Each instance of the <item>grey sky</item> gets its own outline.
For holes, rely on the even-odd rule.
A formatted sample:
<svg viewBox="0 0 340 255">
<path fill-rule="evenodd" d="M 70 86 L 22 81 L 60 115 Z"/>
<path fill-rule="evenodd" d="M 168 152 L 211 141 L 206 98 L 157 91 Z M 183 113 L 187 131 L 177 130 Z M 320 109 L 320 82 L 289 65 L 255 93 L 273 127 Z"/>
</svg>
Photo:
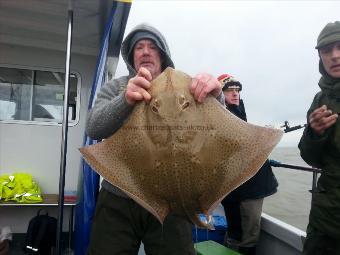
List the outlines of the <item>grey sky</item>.
<svg viewBox="0 0 340 255">
<path fill-rule="evenodd" d="M 278 127 L 286 120 L 290 121 L 291 126 L 306 123 L 306 114 L 315 94 L 319 89 L 317 84 L 320 76 L 318 69 L 318 55 L 315 49 L 316 39 L 322 28 L 330 21 L 340 20 L 340 1 L 144 1 L 138 0 L 133 2 L 126 30 L 128 32 L 136 25 L 142 22 L 148 23 L 158 28 L 165 36 L 168 42 L 176 68 L 192 75 L 202 72 L 210 73 L 215 76 L 226 73 L 236 76 L 245 87 L 240 96 L 244 99 L 249 122 L 260 125 L 272 125 Z M 296 146 L 303 130 L 285 134 L 279 146 Z M 117 72 L 117 76 L 128 73 L 121 58 Z"/>
</svg>

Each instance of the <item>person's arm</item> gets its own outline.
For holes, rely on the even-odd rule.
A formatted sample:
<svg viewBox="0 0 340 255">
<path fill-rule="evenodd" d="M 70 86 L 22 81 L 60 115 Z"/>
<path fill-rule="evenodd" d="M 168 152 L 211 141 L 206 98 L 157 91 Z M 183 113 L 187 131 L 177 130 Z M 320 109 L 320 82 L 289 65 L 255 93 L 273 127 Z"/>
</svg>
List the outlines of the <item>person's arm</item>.
<svg viewBox="0 0 340 255">
<path fill-rule="evenodd" d="M 101 88 L 97 95 L 97 98 L 93 107 L 89 112 L 87 120 L 86 129 L 87 134 L 93 139 L 97 139 L 97 140 L 109 137 L 110 136 L 123 125 L 124 121 L 126 120 L 133 108 L 133 106 L 129 105 L 125 97 L 125 92 L 121 89 L 122 84 L 127 84 L 128 80 L 127 77 L 121 77 L 120 79 L 114 80 L 107 83 Z"/>
<path fill-rule="evenodd" d="M 308 164 L 314 167 L 322 168 L 322 161 L 324 148 L 326 143 L 328 139 L 328 135 L 326 134 L 321 136 L 317 136 L 313 131 L 310 126 L 309 124 L 305 129 L 301 138 L 298 146 L 300 150 L 300 154 L 303 160 Z"/>
<path fill-rule="evenodd" d="M 319 107 L 318 101 L 319 93 L 315 98 L 310 109 L 307 114 L 307 118 L 308 124 L 304 131 L 298 146 L 299 147 L 301 156 L 304 160 L 308 164 L 315 167 L 322 168 L 323 164 L 322 160 L 324 151 L 327 144 L 330 131 L 330 127 L 335 123 L 337 118 L 337 114 L 332 114 L 332 112 L 328 110 L 326 106 Z"/>
<path fill-rule="evenodd" d="M 97 96 L 97 98 L 94 106 L 89 113 L 86 129 L 87 134 L 93 139 L 97 139 L 97 140 L 109 137 L 121 127 L 131 112 L 135 104 L 139 101 L 145 101 L 147 102 L 151 100 L 151 96 L 147 91 L 151 86 L 150 82 L 152 78 L 150 71 L 145 68 L 141 67 L 135 76 L 129 79 L 125 76 L 107 83 L 103 86 Z M 126 85 L 126 87 L 122 86 Z"/>
<path fill-rule="evenodd" d="M 221 90 L 221 93 L 216 97 L 216 101 L 217 100 L 225 107 L 226 107 L 225 103 L 225 99 L 224 94 Z"/>
</svg>

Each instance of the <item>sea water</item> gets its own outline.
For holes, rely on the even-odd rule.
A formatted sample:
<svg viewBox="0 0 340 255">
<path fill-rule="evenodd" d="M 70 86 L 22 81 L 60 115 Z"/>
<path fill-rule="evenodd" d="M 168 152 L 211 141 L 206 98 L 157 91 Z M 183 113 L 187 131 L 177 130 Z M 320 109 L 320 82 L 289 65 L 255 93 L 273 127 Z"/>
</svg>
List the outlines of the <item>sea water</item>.
<svg viewBox="0 0 340 255">
<path fill-rule="evenodd" d="M 312 187 L 312 180 L 313 176 L 312 172 L 306 172 L 304 171 L 277 167 L 273 167 L 273 171 L 279 183 L 278 192 L 272 196 L 266 197 L 264 201 L 263 212 L 281 220 L 302 230 L 305 231 L 307 226 L 311 202 L 311 195 L 310 191 Z M 278 161 L 283 164 L 287 164 L 303 166 L 308 166 L 300 156 L 299 149 L 296 147 L 276 147 L 269 158 Z"/>
</svg>

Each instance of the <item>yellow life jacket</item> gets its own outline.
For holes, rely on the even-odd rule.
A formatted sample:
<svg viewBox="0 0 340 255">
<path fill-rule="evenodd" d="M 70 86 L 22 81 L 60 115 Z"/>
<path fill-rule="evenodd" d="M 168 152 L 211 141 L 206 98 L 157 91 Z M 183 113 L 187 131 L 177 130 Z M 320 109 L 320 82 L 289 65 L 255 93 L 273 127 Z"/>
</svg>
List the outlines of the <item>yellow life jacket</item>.
<svg viewBox="0 0 340 255">
<path fill-rule="evenodd" d="M 0 176 L 0 200 L 7 201 L 14 201 L 20 203 L 38 203 L 43 201 L 41 195 L 41 189 L 33 179 L 31 175 L 26 173 L 15 173 L 12 175 L 5 174 Z"/>
</svg>

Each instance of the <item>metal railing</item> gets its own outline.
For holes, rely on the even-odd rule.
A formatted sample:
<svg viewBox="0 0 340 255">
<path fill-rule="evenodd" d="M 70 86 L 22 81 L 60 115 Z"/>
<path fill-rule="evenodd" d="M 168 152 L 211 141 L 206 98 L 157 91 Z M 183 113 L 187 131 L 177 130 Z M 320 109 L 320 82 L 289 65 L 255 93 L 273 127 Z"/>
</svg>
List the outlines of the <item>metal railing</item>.
<svg viewBox="0 0 340 255">
<path fill-rule="evenodd" d="M 313 174 L 312 187 L 311 192 L 314 193 L 312 192 L 316 189 L 317 183 L 318 174 L 322 174 L 322 170 L 318 168 L 301 166 L 298 165 L 286 164 L 280 162 L 275 160 L 269 159 L 269 162 L 272 167 L 278 167 L 294 169 L 302 171 L 312 172 Z"/>
</svg>

